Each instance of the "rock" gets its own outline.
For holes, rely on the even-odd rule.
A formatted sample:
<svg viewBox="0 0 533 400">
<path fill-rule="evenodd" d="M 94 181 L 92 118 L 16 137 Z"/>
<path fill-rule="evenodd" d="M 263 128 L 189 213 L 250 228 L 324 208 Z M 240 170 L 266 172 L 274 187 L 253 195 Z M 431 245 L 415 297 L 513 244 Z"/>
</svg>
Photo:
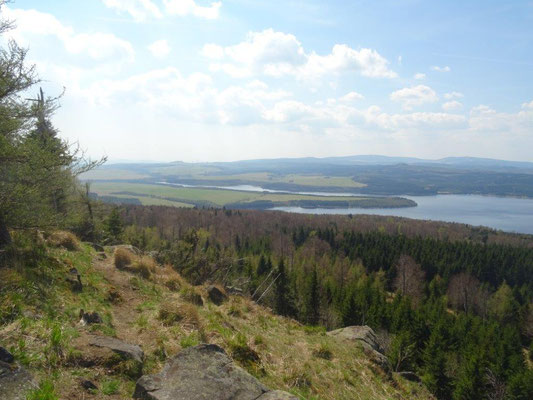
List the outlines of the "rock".
<svg viewBox="0 0 533 400">
<path fill-rule="evenodd" d="M 142 350 L 138 345 L 130 344 L 118 339 L 110 337 L 104 336 L 100 336 L 92 335 L 89 339 L 89 344 L 96 347 L 107 348 L 118 354 L 125 359 L 130 359 L 142 364 L 144 360 L 144 354 Z"/>
<path fill-rule="evenodd" d="M 98 390 L 98 388 L 92 381 L 83 379 L 80 382 L 80 386 L 89 392 Z"/>
<path fill-rule="evenodd" d="M 181 351 L 168 362 L 160 373 L 153 375 L 146 375 L 138 379 L 133 397 L 136 399 L 153 400 L 255 400 L 270 390 L 263 385 L 255 378 L 234 364 L 222 348 L 216 345 L 208 344 L 202 344 Z"/>
<path fill-rule="evenodd" d="M 36 388 L 37 386 L 31 374 L 21 367 L 14 364 L 10 364 L 0 361 L 0 399 L 5 400 L 26 400 L 29 391 Z"/>
<path fill-rule="evenodd" d="M 283 391 L 278 390 L 274 390 L 266 393 L 260 396 L 257 400 L 298 400 L 298 397 L 295 396 Z"/>
<path fill-rule="evenodd" d="M 0 346 L 0 361 L 7 363 L 13 363 L 14 361 L 14 357 L 8 350 L 3 347 Z"/>
<path fill-rule="evenodd" d="M 96 312 L 86 312 L 85 313 L 83 309 L 81 309 L 79 315 L 80 321 L 83 325 L 86 324 L 101 323 L 104 321 L 103 320 L 100 315 Z"/>
<path fill-rule="evenodd" d="M 421 382 L 421 380 L 419 376 L 415 373 L 411 371 L 402 371 L 397 374 L 408 380 L 414 382 Z"/>
<path fill-rule="evenodd" d="M 83 288 L 83 283 L 82 285 L 81 277 L 76 268 L 71 268 L 66 278 L 66 281 L 71 285 L 71 289 L 75 292 L 81 292 Z"/>
<path fill-rule="evenodd" d="M 377 338 L 373 330 L 369 327 L 365 325 L 366 326 L 351 326 L 339 329 L 333 331 L 327 332 L 327 335 L 337 337 L 344 340 L 353 341 L 361 341 L 365 343 L 373 349 L 379 352 L 383 352 L 377 340 Z"/>
<path fill-rule="evenodd" d="M 328 336 L 336 337 L 343 340 L 357 342 L 361 344 L 366 355 L 376 364 L 380 367 L 388 374 L 390 374 L 391 368 L 389 360 L 383 353 L 383 351 L 377 340 L 377 338 L 373 330 L 370 327 L 366 326 L 351 326 L 327 332 Z"/>
<path fill-rule="evenodd" d="M 216 305 L 221 305 L 223 302 L 227 300 L 228 296 L 221 290 L 217 287 L 213 285 L 211 285 L 206 288 L 209 299 Z"/>
</svg>

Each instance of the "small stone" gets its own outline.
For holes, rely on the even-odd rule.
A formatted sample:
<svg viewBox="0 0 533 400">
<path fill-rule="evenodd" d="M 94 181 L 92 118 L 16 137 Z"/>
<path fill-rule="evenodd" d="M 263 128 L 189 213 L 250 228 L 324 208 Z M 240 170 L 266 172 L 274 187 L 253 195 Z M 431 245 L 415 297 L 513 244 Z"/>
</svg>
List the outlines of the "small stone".
<svg viewBox="0 0 533 400">
<path fill-rule="evenodd" d="M 89 392 L 93 391 L 98 390 L 98 388 L 92 381 L 88 380 L 81 380 L 80 382 L 80 386 L 84 388 L 85 390 Z"/>
<path fill-rule="evenodd" d="M 79 315 L 80 321 L 84 324 L 104 323 L 103 322 L 103 320 L 100 315 L 96 312 L 86 312 L 82 309 L 81 308 Z"/>
</svg>

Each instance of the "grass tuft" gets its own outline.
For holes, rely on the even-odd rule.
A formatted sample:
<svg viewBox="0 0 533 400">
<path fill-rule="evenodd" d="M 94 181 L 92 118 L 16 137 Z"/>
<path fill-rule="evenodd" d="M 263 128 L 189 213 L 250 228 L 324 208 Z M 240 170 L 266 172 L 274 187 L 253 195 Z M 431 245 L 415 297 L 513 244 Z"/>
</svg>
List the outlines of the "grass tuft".
<svg viewBox="0 0 533 400">
<path fill-rule="evenodd" d="M 131 265 L 134 261 L 135 255 L 127 249 L 119 247 L 115 250 L 114 255 L 114 265 L 119 269 L 123 269 Z"/>
<path fill-rule="evenodd" d="M 47 241 L 50 245 L 54 247 L 62 247 L 70 251 L 77 251 L 81 249 L 80 241 L 73 233 L 66 231 L 55 231 L 50 234 Z"/>
</svg>

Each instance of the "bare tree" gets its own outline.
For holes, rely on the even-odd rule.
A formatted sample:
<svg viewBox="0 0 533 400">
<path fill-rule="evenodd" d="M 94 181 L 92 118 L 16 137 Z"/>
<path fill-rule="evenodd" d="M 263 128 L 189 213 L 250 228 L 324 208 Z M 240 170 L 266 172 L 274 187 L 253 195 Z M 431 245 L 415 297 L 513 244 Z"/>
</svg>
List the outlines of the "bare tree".
<svg viewBox="0 0 533 400">
<path fill-rule="evenodd" d="M 396 265 L 396 277 L 394 281 L 394 287 L 398 293 L 411 297 L 414 304 L 418 304 L 422 300 L 425 280 L 425 274 L 420 265 L 416 263 L 414 259 L 407 255 L 401 255 Z"/>
<path fill-rule="evenodd" d="M 448 288 L 448 300 L 453 307 L 457 309 L 462 309 L 467 313 L 473 310 L 476 305 L 476 299 L 480 289 L 480 284 L 477 278 L 466 272 L 461 272 L 451 278 Z"/>
</svg>

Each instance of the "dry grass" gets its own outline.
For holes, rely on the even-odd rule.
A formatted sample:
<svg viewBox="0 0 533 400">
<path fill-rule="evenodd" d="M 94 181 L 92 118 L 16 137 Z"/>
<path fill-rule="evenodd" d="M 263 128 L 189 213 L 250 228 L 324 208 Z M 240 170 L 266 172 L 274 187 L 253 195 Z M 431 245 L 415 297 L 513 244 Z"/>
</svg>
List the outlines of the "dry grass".
<svg viewBox="0 0 533 400">
<path fill-rule="evenodd" d="M 114 265 L 119 269 L 123 269 L 133 264 L 133 263 L 135 259 L 135 255 L 127 249 L 118 247 L 115 251 L 114 254 Z"/>
<path fill-rule="evenodd" d="M 229 301 L 217 307 L 209 303 L 201 308 L 202 288 L 192 286 L 169 266 L 156 267 L 152 259 L 136 256 L 126 249 L 117 248 L 113 262 L 118 268 L 111 268 L 111 260 L 97 260 L 94 255 L 87 259 L 86 269 L 82 270 L 76 257 L 71 255 L 74 267 L 79 268 L 91 283 L 92 291 L 84 292 L 83 302 L 88 301 L 91 310 L 104 311 L 107 307 L 112 318 L 114 335 L 128 342 L 141 345 L 146 355 L 143 373 L 159 372 L 167 360 L 183 348 L 203 342 L 219 344 L 242 366 L 271 388 L 290 391 L 302 399 L 340 400 L 345 399 L 431 399 L 423 387 L 395 376 L 391 382 L 378 372 L 358 345 L 344 342 L 325 335 L 324 331 L 309 329 L 293 320 L 275 315 L 269 310 L 244 297 L 230 295 Z M 22 351 L 29 353 L 29 361 L 40 355 L 50 336 L 49 330 L 41 320 L 24 321 L 30 328 L 22 328 L 21 321 L 15 321 L 0 328 L 0 341 L 16 347 L 22 338 L 26 346 Z M 81 398 L 76 375 L 82 369 L 62 368 L 55 379 L 60 398 L 69 400 Z M 135 382 L 126 370 L 114 370 L 114 376 L 121 384 L 120 394 L 104 397 L 100 394 L 90 398 L 130 398 Z M 73 346 L 73 351 L 83 354 L 92 354 L 81 343 L 92 328 L 75 326 L 69 322 L 66 326 L 68 338 L 80 335 L 78 339 L 66 342 Z M 83 376 L 101 386 L 108 378 L 109 367 L 98 361 L 94 367 L 83 368 Z M 68 304 L 78 302 L 72 309 L 70 320 L 76 322 L 81 300 L 78 295 L 66 291 L 63 296 Z M 21 277 L 13 272 L 9 273 L 0 269 L 0 280 L 18 285 Z M 130 275 L 141 263 L 149 273 L 150 280 L 144 279 L 141 271 L 134 278 Z M 49 370 L 33 368 L 38 377 L 47 376 Z M 134 288 L 130 283 L 131 279 L 137 280 Z"/>
<path fill-rule="evenodd" d="M 162 304 L 159 310 L 158 319 L 166 326 L 170 326 L 178 324 L 178 323 L 189 330 L 197 330 L 202 327 L 202 323 L 196 307 L 189 303 L 166 303 Z"/>
<path fill-rule="evenodd" d="M 156 271 L 157 264 L 151 257 L 147 256 L 142 256 L 137 258 L 133 265 L 133 270 L 141 275 L 144 279 L 150 279 Z"/>
<path fill-rule="evenodd" d="M 79 240 L 73 233 L 65 231 L 53 231 L 49 236 L 47 240 L 48 244 L 54 247 L 62 247 L 70 251 L 76 251 L 80 250 L 81 246 Z"/>
</svg>

